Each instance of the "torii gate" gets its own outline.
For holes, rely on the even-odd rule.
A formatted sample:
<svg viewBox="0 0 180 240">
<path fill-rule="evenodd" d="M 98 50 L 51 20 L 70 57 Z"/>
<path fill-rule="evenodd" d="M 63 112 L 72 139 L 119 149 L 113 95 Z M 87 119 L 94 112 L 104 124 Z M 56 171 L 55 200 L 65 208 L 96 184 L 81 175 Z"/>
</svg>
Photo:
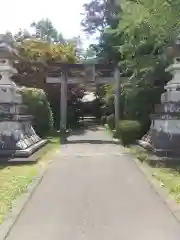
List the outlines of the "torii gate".
<svg viewBox="0 0 180 240">
<path fill-rule="evenodd" d="M 120 111 L 119 113 L 120 106 L 119 102 L 120 94 L 120 72 L 118 68 L 110 64 L 69 64 L 55 63 L 48 68 L 48 76 L 46 79 L 46 83 L 51 84 L 61 84 L 61 93 L 60 104 L 61 108 L 60 125 L 60 132 L 66 132 L 67 114 L 67 87 L 68 83 L 75 84 L 82 84 L 82 83 L 86 85 L 91 84 L 111 84 L 115 86 L 115 125 L 117 130 L 119 119 Z"/>
</svg>

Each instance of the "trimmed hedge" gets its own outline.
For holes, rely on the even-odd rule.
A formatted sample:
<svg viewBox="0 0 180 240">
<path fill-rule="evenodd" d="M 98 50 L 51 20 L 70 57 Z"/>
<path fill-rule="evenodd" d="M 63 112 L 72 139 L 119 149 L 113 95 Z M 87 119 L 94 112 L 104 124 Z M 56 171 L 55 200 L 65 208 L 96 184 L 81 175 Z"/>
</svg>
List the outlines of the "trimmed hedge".
<svg viewBox="0 0 180 240">
<path fill-rule="evenodd" d="M 141 130 L 141 126 L 140 122 L 139 122 L 135 120 L 122 120 L 119 122 L 119 126 L 115 134 L 115 137 L 119 138 L 121 141 L 123 145 L 133 144 L 140 136 Z"/>
<path fill-rule="evenodd" d="M 107 116 L 107 121 L 106 121 L 110 129 L 113 130 L 115 127 L 115 118 L 114 114 L 110 114 L 112 115 Z"/>
<path fill-rule="evenodd" d="M 43 136 L 47 135 L 52 131 L 53 127 L 53 116 L 51 108 L 49 103 L 47 99 L 46 93 L 41 89 L 33 88 L 29 88 L 23 87 L 19 89 L 23 99 L 23 103 L 28 107 L 28 113 L 32 115 L 33 117 L 33 126 L 35 129 L 38 135 L 42 137 Z"/>
</svg>

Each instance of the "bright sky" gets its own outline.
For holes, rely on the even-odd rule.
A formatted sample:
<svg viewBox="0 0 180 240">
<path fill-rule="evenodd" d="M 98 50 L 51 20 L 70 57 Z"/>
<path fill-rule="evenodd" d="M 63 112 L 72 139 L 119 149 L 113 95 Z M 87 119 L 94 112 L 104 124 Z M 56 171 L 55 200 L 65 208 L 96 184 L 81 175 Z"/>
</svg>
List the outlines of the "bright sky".
<svg viewBox="0 0 180 240">
<path fill-rule="evenodd" d="M 83 12 L 83 4 L 89 0 L 51 0 L 47 1 L 43 0 L 33 0 L 29 1 L 21 0 L 6 0 L 1 2 L 0 27 L 0 33 L 3 33 L 8 30 L 13 33 L 17 32 L 20 28 L 23 29 L 27 29 L 33 21 L 37 21 L 43 18 L 49 18 L 53 23 L 57 30 L 63 34 L 65 38 L 69 38 L 80 35 L 84 40 L 84 44 L 85 48 L 92 40 L 87 40 L 85 36 L 82 31 L 80 24 L 82 17 L 81 13 Z"/>
</svg>

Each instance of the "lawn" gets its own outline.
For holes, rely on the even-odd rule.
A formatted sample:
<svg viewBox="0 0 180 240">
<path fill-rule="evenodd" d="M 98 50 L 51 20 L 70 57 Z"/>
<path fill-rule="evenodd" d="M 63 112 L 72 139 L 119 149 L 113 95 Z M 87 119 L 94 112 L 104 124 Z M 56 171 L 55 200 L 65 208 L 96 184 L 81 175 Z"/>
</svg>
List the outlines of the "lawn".
<svg viewBox="0 0 180 240">
<path fill-rule="evenodd" d="M 179 205 L 180 201 L 180 174 L 178 168 L 177 169 L 167 168 L 155 168 L 151 167 L 152 176 L 158 180 L 161 185 L 162 183 L 164 187 L 168 190 L 170 197 L 172 197 Z"/>
<path fill-rule="evenodd" d="M 40 152 L 38 161 L 34 164 L 20 165 L 11 165 L 13 166 L 5 165 L 0 165 L 0 225 L 3 221 L 6 214 L 11 210 L 14 201 L 18 196 L 27 191 L 27 187 L 32 181 L 35 176 L 37 176 L 38 172 L 47 166 L 48 163 L 51 159 L 55 151 L 58 150 L 60 142 L 58 137 L 50 137 L 52 138 L 48 138 L 49 142 Z"/>
<path fill-rule="evenodd" d="M 140 148 L 132 147 L 128 148 L 125 149 L 130 152 L 137 157 L 140 161 L 139 161 L 145 169 L 149 171 L 153 178 L 154 178 L 158 181 L 159 185 L 165 188 L 168 192 L 171 198 L 173 198 L 179 205 L 180 203 L 180 165 L 178 168 L 178 166 L 170 168 L 166 168 L 162 166 L 157 167 L 153 167 L 148 164 L 147 163 L 148 155 L 146 151 L 140 150 Z"/>
</svg>

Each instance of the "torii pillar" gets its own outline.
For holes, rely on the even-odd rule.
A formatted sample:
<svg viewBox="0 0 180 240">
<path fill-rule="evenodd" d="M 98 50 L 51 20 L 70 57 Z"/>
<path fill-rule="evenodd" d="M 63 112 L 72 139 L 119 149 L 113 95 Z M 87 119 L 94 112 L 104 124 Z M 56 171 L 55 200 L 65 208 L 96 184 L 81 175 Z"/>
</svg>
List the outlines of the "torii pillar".
<svg viewBox="0 0 180 240">
<path fill-rule="evenodd" d="M 66 133 L 67 117 L 67 80 L 68 82 L 66 71 L 63 75 L 63 81 L 61 81 L 61 85 L 60 90 L 61 88 L 60 106 L 60 133 L 64 135 Z"/>
<path fill-rule="evenodd" d="M 116 68 L 115 71 L 114 75 L 115 85 L 115 93 L 114 97 L 115 96 L 114 101 L 115 107 L 114 105 L 115 109 L 115 127 L 116 131 L 118 128 L 120 117 L 120 72 L 118 68 Z"/>
</svg>

